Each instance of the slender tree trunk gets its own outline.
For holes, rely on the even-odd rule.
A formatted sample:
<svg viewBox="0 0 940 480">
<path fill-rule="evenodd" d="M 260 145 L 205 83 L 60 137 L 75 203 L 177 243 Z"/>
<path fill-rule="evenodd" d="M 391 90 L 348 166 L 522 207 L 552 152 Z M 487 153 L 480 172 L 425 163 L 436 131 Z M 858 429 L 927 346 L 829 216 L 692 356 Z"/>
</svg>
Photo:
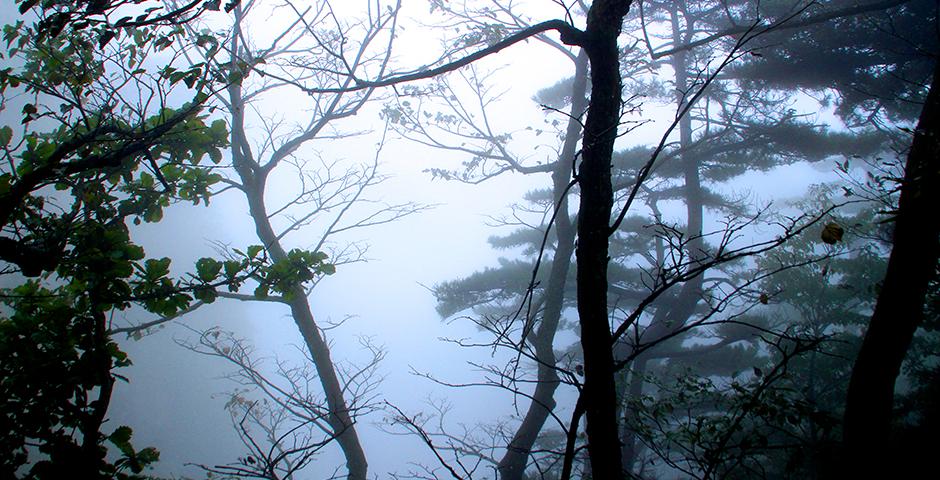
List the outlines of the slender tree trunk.
<svg viewBox="0 0 940 480">
<path fill-rule="evenodd" d="M 539 328 L 531 336 L 537 359 L 537 383 L 528 410 L 498 465 L 499 477 L 503 480 L 522 480 L 531 450 L 549 415 L 556 405 L 554 394 L 559 384 L 559 379 L 555 370 L 556 360 L 554 349 L 554 339 L 564 306 L 565 288 L 574 248 L 574 230 L 568 210 L 567 189 L 581 131 L 579 117 L 586 107 L 587 57 L 583 51 L 576 59 L 576 71 L 572 88 L 571 118 L 568 123 L 565 140 L 560 157 L 552 174 L 554 207 L 558 212 L 554 227 L 556 232 L 557 241 L 545 293 L 545 301 Z"/>
<path fill-rule="evenodd" d="M 624 406 L 623 417 L 623 426 L 621 436 L 622 447 L 621 448 L 621 454 L 624 471 L 633 473 L 637 457 L 640 450 L 636 431 L 630 427 L 631 423 L 638 421 L 634 411 L 627 408 L 626 402 L 621 402 Z M 634 360 L 630 371 L 629 382 L 624 389 L 626 398 L 639 398 L 642 394 L 645 383 L 645 376 L 647 364 L 647 360 L 641 356 Z"/>
<path fill-rule="evenodd" d="M 685 201 L 687 208 L 686 248 L 691 260 L 701 259 L 704 253 L 704 241 L 702 237 L 703 221 L 703 195 L 699 170 L 699 161 L 696 155 L 690 152 L 692 148 L 692 123 L 690 114 L 684 114 L 679 122 L 680 145 L 682 166 L 685 185 Z M 677 108 L 681 109 L 689 101 L 691 96 L 689 91 L 691 87 L 688 76 L 689 66 L 687 50 L 674 54 L 672 63 L 675 73 L 675 83 L 677 91 Z M 694 26 L 688 23 L 684 29 L 679 20 L 678 6 L 674 6 L 672 13 L 673 38 L 675 42 L 688 42 L 692 37 Z M 701 290 L 703 276 L 699 275 L 684 285 L 681 298 L 695 297 L 692 302 L 698 302 L 697 292 Z"/>
<path fill-rule="evenodd" d="M 940 76 L 940 64 L 938 64 L 908 155 L 895 223 L 894 239 L 886 273 L 871 320 L 853 369 L 847 395 L 844 422 L 844 470 L 853 474 L 845 478 L 859 478 L 883 474 L 894 467 L 887 454 L 891 426 L 895 382 L 915 332 L 923 319 L 925 298 L 929 282 L 934 275 L 938 259 L 940 228 L 936 212 L 940 202 Z"/>
<path fill-rule="evenodd" d="M 326 419 L 345 458 L 349 480 L 366 480 L 368 464 L 343 392 L 343 386 L 339 379 L 332 361 L 328 344 L 317 327 L 303 285 L 298 284 L 291 287 L 289 304 L 292 316 L 310 353 L 327 402 L 328 414 Z M 284 260 L 287 255 L 271 225 L 264 201 L 265 186 L 268 171 L 260 167 L 253 157 L 245 135 L 244 118 L 244 102 L 239 84 L 229 86 L 229 97 L 232 119 L 232 145 L 233 165 L 241 180 L 243 191 L 247 199 L 250 213 L 255 225 L 257 235 L 273 261 Z M 237 41 L 233 40 L 232 52 L 239 52 Z"/>
<path fill-rule="evenodd" d="M 681 117 L 678 124 L 682 168 L 685 184 L 684 194 L 687 208 L 686 249 L 690 259 L 700 259 L 704 253 L 704 241 L 702 237 L 704 208 L 698 157 L 692 152 L 692 123 L 690 114 Z M 701 296 L 704 275 L 700 275 L 684 283 L 673 305 L 659 309 L 644 334 L 644 342 L 655 342 L 686 324 L 693 314 Z M 689 64 L 687 51 L 680 51 L 672 56 L 671 63 L 675 73 L 676 99 L 677 109 L 681 110 L 689 99 L 689 80 L 688 76 Z M 679 1 L 672 5 L 671 18 L 672 35 L 674 44 L 681 45 L 691 40 L 694 27 L 688 24 L 682 26 L 679 11 Z M 630 429 L 624 429 L 623 448 L 624 468 L 631 472 L 638 452 L 636 434 Z M 634 369 L 628 394 L 635 397 L 641 394 L 644 381 L 641 375 L 645 373 L 647 360 L 641 355 L 634 361 Z"/>
<path fill-rule="evenodd" d="M 582 147 L 582 161 L 577 175 L 581 194 L 578 222 L 577 267 L 577 297 L 585 375 L 583 390 L 591 471 L 602 478 L 622 478 L 623 474 L 620 451 L 612 335 L 609 320 L 607 298 L 608 243 L 611 232 L 610 218 L 613 201 L 611 178 L 611 160 L 620 118 L 622 98 L 617 38 L 621 30 L 623 18 L 629 11 L 631 0 L 596 0 L 589 11 L 582 45 L 590 60 L 592 88 Z"/>
<path fill-rule="evenodd" d="M 95 359 L 94 368 L 98 370 L 98 390 L 97 399 L 87 404 L 88 409 L 79 428 L 82 435 L 81 456 L 74 466 L 75 470 L 67 473 L 83 476 L 98 477 L 101 473 L 101 468 L 105 454 L 101 447 L 103 435 L 101 429 L 106 419 L 106 415 L 110 405 L 115 380 L 112 372 L 113 366 L 113 359 L 108 350 L 109 337 L 107 331 L 107 319 L 98 299 L 102 297 L 98 291 L 100 287 L 96 286 L 90 295 L 91 303 L 91 315 L 87 320 L 92 326 L 92 347 L 89 351 Z"/>
<path fill-rule="evenodd" d="M 346 460 L 349 480 L 365 480 L 367 473 L 367 460 L 356 431 L 353 419 L 343 394 L 343 386 L 337 375 L 328 344 L 323 337 L 317 326 L 309 304 L 306 292 L 300 284 L 291 287 L 289 304 L 292 317 L 303 338 L 312 359 L 325 395 L 329 411 L 327 420 Z M 287 258 L 287 254 L 279 242 L 269 221 L 263 199 L 264 191 L 263 177 L 254 184 L 245 184 L 245 191 L 248 197 L 249 209 L 255 224 L 258 237 L 263 243 L 272 260 L 276 262 Z"/>
</svg>

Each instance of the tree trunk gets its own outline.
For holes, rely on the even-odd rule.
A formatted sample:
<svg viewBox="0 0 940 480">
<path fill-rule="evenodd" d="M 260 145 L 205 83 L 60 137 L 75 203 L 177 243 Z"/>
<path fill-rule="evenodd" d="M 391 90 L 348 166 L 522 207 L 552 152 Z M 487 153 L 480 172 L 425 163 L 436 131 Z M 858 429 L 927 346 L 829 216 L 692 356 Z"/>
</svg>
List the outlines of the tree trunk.
<svg viewBox="0 0 940 480">
<path fill-rule="evenodd" d="M 626 402 L 624 400 L 623 423 L 621 437 L 621 455 L 624 470 L 633 474 L 635 465 L 640 449 L 637 433 L 630 425 L 635 422 L 639 421 L 633 410 L 628 410 Z M 624 394 L 628 399 L 639 398 L 642 394 L 645 383 L 645 377 L 647 366 L 647 359 L 642 355 L 633 361 L 628 384 L 623 386 Z"/>
<path fill-rule="evenodd" d="M 365 480 L 367 472 L 367 461 L 356 431 L 351 414 L 343 394 L 343 386 L 338 378 L 328 345 L 318 328 L 308 302 L 307 294 L 302 285 L 297 284 L 291 288 L 289 304 L 292 317 L 302 336 L 312 359 L 326 399 L 329 413 L 327 419 L 337 442 L 345 457 L 349 480 Z M 248 197 L 250 213 L 255 223 L 258 236 L 265 246 L 273 262 L 286 259 L 287 255 L 276 236 L 270 224 L 263 201 L 263 179 L 253 185 L 245 184 L 245 190 Z"/>
<path fill-rule="evenodd" d="M 685 185 L 684 193 L 687 208 L 686 247 L 690 259 L 700 259 L 704 253 L 704 240 L 702 236 L 704 208 L 698 157 L 692 151 L 692 123 L 690 114 L 684 114 L 678 124 L 682 168 Z M 680 291 L 674 304 L 657 312 L 643 336 L 645 341 L 653 344 L 686 324 L 693 314 L 701 296 L 704 275 L 699 275 L 685 283 Z M 671 62 L 675 75 L 677 112 L 681 110 L 689 99 L 688 51 L 680 51 L 672 56 Z M 672 6 L 671 17 L 672 36 L 674 44 L 679 45 L 689 42 L 695 30 L 686 24 L 685 30 L 680 23 L 679 6 L 678 2 Z M 623 432 L 623 454 L 624 468 L 631 472 L 638 452 L 636 434 L 631 429 L 625 428 Z M 642 392 L 643 381 L 642 376 L 646 369 L 647 360 L 643 354 L 635 359 L 628 395 L 639 396 Z"/>
<path fill-rule="evenodd" d="M 590 60 L 592 89 L 582 146 L 582 161 L 577 175 L 581 195 L 578 221 L 577 268 L 577 297 L 585 375 L 583 390 L 591 471 L 604 478 L 623 478 L 620 450 L 612 337 L 609 320 L 607 298 L 608 243 L 611 232 L 610 217 L 613 201 L 611 178 L 611 159 L 620 119 L 622 87 L 619 68 L 619 53 L 617 38 L 621 30 L 623 17 L 629 12 L 631 0 L 596 0 L 589 11 L 582 45 Z"/>
<path fill-rule="evenodd" d="M 367 460 L 355 428 L 354 422 L 343 392 L 343 386 L 340 381 L 331 358 L 329 347 L 318 328 L 308 302 L 307 294 L 301 284 L 292 286 L 289 304 L 292 317 L 301 333 L 312 359 L 327 401 L 328 414 L 326 419 L 345 458 L 349 480 L 365 480 L 367 475 Z M 247 198 L 250 214 L 254 222 L 257 235 L 274 262 L 285 259 L 287 255 L 271 225 L 264 201 L 264 196 L 267 171 L 261 169 L 253 159 L 244 132 L 244 102 L 241 96 L 240 86 L 232 84 L 229 88 L 232 113 L 232 144 L 233 164 L 242 182 L 242 188 Z"/>
<path fill-rule="evenodd" d="M 559 379 L 555 370 L 556 360 L 554 349 L 554 339 L 564 306 L 565 288 L 574 248 L 574 230 L 568 210 L 567 189 L 581 131 L 579 117 L 586 107 L 587 57 L 583 51 L 576 59 L 576 71 L 572 88 L 571 118 L 568 123 L 564 145 L 552 175 L 554 207 L 558 212 L 555 224 L 557 242 L 545 293 L 545 301 L 541 320 L 537 332 L 532 332 L 531 336 L 537 359 L 537 383 L 528 410 L 498 465 L 499 477 L 503 480 L 522 480 L 530 453 L 549 415 L 555 406 L 554 394 L 559 384 Z"/>
<path fill-rule="evenodd" d="M 890 432 L 896 378 L 916 330 L 923 320 L 925 298 L 929 282 L 934 274 L 938 259 L 938 239 L 940 229 L 935 210 L 940 204 L 940 94 L 940 65 L 938 65 L 914 135 L 913 142 L 908 155 L 895 223 L 894 239 L 886 273 L 871 320 L 854 366 L 848 390 L 844 420 L 844 470 L 854 474 L 846 478 L 879 475 L 894 467 L 886 450 Z"/>
</svg>

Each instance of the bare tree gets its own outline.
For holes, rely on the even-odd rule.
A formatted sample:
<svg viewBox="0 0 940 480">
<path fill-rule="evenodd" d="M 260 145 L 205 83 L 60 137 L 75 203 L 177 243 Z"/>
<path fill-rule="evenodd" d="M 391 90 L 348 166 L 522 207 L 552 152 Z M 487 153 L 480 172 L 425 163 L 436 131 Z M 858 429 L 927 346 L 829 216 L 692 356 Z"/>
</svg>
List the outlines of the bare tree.
<svg viewBox="0 0 940 480">
<path fill-rule="evenodd" d="M 232 418 L 233 425 L 248 453 L 231 465 L 199 466 L 207 471 L 245 478 L 288 479 L 312 462 L 316 454 L 338 439 L 344 431 L 337 432 L 330 422 L 330 404 L 323 395 L 311 389 L 319 380 L 313 357 L 307 349 L 299 348 L 305 361 L 298 365 L 275 358 L 272 366 L 258 356 L 248 340 L 216 327 L 200 333 L 198 343 L 180 342 L 183 346 L 198 353 L 223 359 L 236 369 L 226 377 L 240 387 L 227 395 L 226 407 Z M 359 366 L 346 361 L 335 362 L 334 367 L 345 391 L 349 416 L 354 419 L 379 409 L 377 388 L 381 380 L 377 369 L 385 354 L 384 349 L 374 344 L 370 338 L 362 337 L 359 344 L 368 352 L 369 360 Z"/>
<path fill-rule="evenodd" d="M 491 122 L 490 108 L 499 98 L 491 89 L 485 74 L 472 67 L 449 76 L 437 77 L 431 87 L 413 90 L 386 108 L 385 115 L 394 121 L 397 131 L 410 140 L 436 148 L 458 152 L 472 156 L 459 171 L 433 166 L 427 170 L 436 177 L 472 183 L 482 182 L 507 172 L 528 174 L 549 173 L 553 181 L 547 211 L 536 213 L 552 219 L 543 233 L 553 256 L 546 261 L 547 278 L 540 278 L 546 288 L 530 296 L 528 309 L 518 309 L 507 323 L 492 323 L 492 318 L 477 321 L 480 327 L 494 334 L 493 346 L 526 351 L 524 358 L 532 357 L 536 366 L 534 382 L 521 377 L 526 373 L 517 365 L 508 371 L 519 378 L 503 378 L 497 383 L 529 401 L 521 422 L 507 441 L 506 450 L 496 466 L 501 479 L 522 479 L 540 432 L 555 408 L 555 392 L 563 380 L 559 378 L 554 339 L 565 310 L 565 295 L 574 247 L 574 226 L 567 199 L 572 186 L 571 177 L 578 154 L 577 149 L 587 102 L 587 56 L 576 49 L 566 46 L 547 35 L 541 34 L 535 37 L 557 50 L 574 64 L 575 73 L 567 94 L 567 113 L 557 136 L 563 140 L 560 146 L 548 144 L 557 157 L 545 163 L 516 153 L 508 141 L 520 132 L 537 137 L 544 132 L 529 126 L 516 132 L 497 131 Z M 459 25 L 470 29 L 470 33 L 455 40 L 455 44 L 464 47 L 490 43 L 511 31 L 530 26 L 530 21 L 509 4 L 498 3 L 477 8 L 466 5 L 440 5 L 449 18 L 442 28 L 450 28 Z M 515 341 L 509 334 L 517 318 L 524 323 L 520 338 Z M 449 291 L 447 285 L 439 285 L 434 292 L 440 301 L 446 301 Z M 452 82 L 467 86 L 475 97 L 468 99 L 458 92 Z M 548 139 L 555 138 L 553 126 L 546 126 Z M 531 393 L 524 391 L 526 383 L 535 388 Z M 544 106 L 551 113 L 556 107 Z"/>
<path fill-rule="evenodd" d="M 330 237 L 350 229 L 390 222 L 417 210 L 413 204 L 387 205 L 356 219 L 349 218 L 350 209 L 362 196 L 365 190 L 382 180 L 374 163 L 361 171 L 325 179 L 317 186 L 316 175 L 329 174 L 329 170 L 310 173 L 303 170 L 303 162 L 293 161 L 294 155 L 303 144 L 323 135 L 334 122 L 354 114 L 371 98 L 371 89 L 352 94 L 340 93 L 311 97 L 313 114 L 299 130 L 285 138 L 269 129 L 260 152 L 253 151 L 246 127 L 246 111 L 254 97 L 278 83 L 269 83 L 250 93 L 245 93 L 243 81 L 230 85 L 224 105 L 231 114 L 232 142 L 232 161 L 239 178 L 231 183 L 245 194 L 260 242 L 273 260 L 280 261 L 289 258 L 284 243 L 287 235 L 308 224 L 317 216 L 332 216 L 312 250 L 320 251 Z M 228 72 L 239 72 L 243 64 L 254 65 L 263 59 L 269 67 L 283 67 L 283 75 L 327 85 L 347 86 L 353 83 L 353 73 L 373 68 L 381 75 L 391 54 L 390 43 L 382 44 L 374 54 L 375 44 L 386 38 L 389 43 L 394 36 L 395 12 L 373 11 L 368 21 L 362 24 L 358 44 L 351 45 L 348 40 L 354 33 L 353 26 L 341 24 L 327 2 L 320 2 L 311 10 L 295 10 L 296 19 L 289 30 L 259 54 L 251 49 L 244 30 L 244 14 L 255 6 L 251 3 L 235 8 L 235 24 L 225 49 L 229 55 Z M 309 291 L 299 283 L 290 288 L 286 302 L 306 345 L 324 393 L 327 406 L 325 421 L 344 454 L 349 479 L 364 480 L 367 473 L 367 461 L 355 427 L 356 410 L 351 409 L 348 389 L 337 374 L 328 343 L 314 318 L 308 298 Z M 268 178 L 277 166 L 293 164 L 299 170 L 301 183 L 315 181 L 285 204 L 273 208 L 266 203 L 265 190 Z M 304 46 L 310 60 L 308 64 L 293 65 L 289 56 L 304 40 L 312 40 L 312 45 Z M 288 219 L 286 225 L 276 228 L 272 221 L 273 214 Z M 318 188 L 323 185 L 336 185 L 335 191 L 328 193 Z M 338 262 L 355 261 L 355 257 L 339 257 Z M 289 55 L 282 63 L 278 63 L 278 54 Z"/>
<path fill-rule="evenodd" d="M 358 113 L 373 97 L 374 88 L 356 89 L 356 75 L 384 75 L 391 57 L 398 9 L 369 4 L 363 20 L 350 20 L 337 14 L 327 0 L 303 7 L 287 2 L 273 8 L 276 14 L 289 19 L 282 30 L 260 48 L 247 33 L 250 13 L 269 14 L 258 1 L 232 4 L 233 24 L 223 41 L 190 27 L 190 33 L 202 47 L 201 59 L 191 55 L 191 61 L 230 83 L 225 93 L 214 98 L 230 117 L 232 175 L 223 179 L 225 190 L 243 193 L 260 245 L 223 251 L 227 263 L 252 262 L 268 266 L 275 277 L 256 277 L 213 292 L 211 296 L 243 301 L 262 301 L 286 306 L 304 340 L 306 358 L 314 368 L 279 365 L 279 375 L 288 385 L 275 386 L 275 380 L 260 372 L 245 341 L 229 339 L 230 346 L 217 343 L 219 331 L 204 332 L 200 344 L 190 346 L 204 353 L 225 357 L 238 368 L 237 380 L 260 391 L 273 406 L 267 408 L 238 396 L 230 403 L 237 428 L 251 453 L 234 467 L 218 468 L 231 474 L 286 478 L 308 463 L 311 455 L 335 440 L 344 456 L 348 479 L 366 479 L 368 464 L 356 428 L 357 418 L 372 409 L 375 366 L 384 353 L 367 343 L 371 359 L 362 367 L 344 366 L 332 359 L 325 326 L 316 321 L 308 295 L 324 275 L 332 274 L 336 266 L 364 260 L 365 244 L 340 242 L 339 237 L 357 229 L 386 224 L 425 208 L 410 202 L 391 204 L 369 199 L 368 191 L 387 179 L 378 170 L 384 134 L 371 160 L 350 167 L 337 161 L 311 161 L 308 146 L 313 140 L 346 138 L 357 133 L 344 133 L 337 123 Z M 283 94 L 292 92 L 308 117 L 298 123 L 284 121 L 278 114 L 266 114 L 260 103 L 270 95 Z M 286 172 L 292 172 L 294 193 L 273 199 L 266 188 L 273 177 L 281 183 Z M 264 451 L 248 428 L 249 424 L 262 428 L 269 449 Z M 318 94 L 306 88 L 298 93 L 295 87 L 303 83 L 334 92 Z M 316 382 L 322 389 L 322 399 L 308 389 Z M 133 328 L 146 328 L 168 321 L 169 317 Z M 288 420 L 275 409 L 290 407 Z M 308 433 L 318 429 L 320 437 Z"/>
</svg>

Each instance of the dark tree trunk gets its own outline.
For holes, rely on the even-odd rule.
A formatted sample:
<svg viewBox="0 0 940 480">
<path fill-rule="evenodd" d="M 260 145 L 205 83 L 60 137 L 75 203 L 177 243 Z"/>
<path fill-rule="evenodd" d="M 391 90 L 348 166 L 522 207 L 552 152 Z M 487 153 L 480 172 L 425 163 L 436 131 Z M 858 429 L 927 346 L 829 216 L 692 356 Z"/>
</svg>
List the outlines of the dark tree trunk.
<svg viewBox="0 0 940 480">
<path fill-rule="evenodd" d="M 545 298 L 541 321 L 537 330 L 530 335 L 537 359 L 537 383 L 528 410 L 498 465 L 499 477 L 503 480 L 522 480 L 530 453 L 549 415 L 555 406 L 554 394 L 559 384 L 559 379 L 555 370 L 556 360 L 554 349 L 554 339 L 564 306 L 565 288 L 574 248 L 574 230 L 568 210 L 567 191 L 577 147 L 581 132 L 579 117 L 586 107 L 587 58 L 583 51 L 576 59 L 576 71 L 572 88 L 571 118 L 568 123 L 564 145 L 552 175 L 554 207 L 558 212 L 554 227 L 556 232 L 557 242 L 545 293 Z"/>
<path fill-rule="evenodd" d="M 894 397 L 894 385 L 916 329 L 923 320 L 925 296 L 937 264 L 940 229 L 936 211 L 940 201 L 940 68 L 935 67 L 934 77 L 914 135 L 913 143 L 908 155 L 895 223 L 894 239 L 887 270 L 870 323 L 854 366 L 848 390 L 844 420 L 844 469 L 851 473 L 844 478 L 859 478 L 884 473 L 894 467 L 887 454 Z"/>
<path fill-rule="evenodd" d="M 617 38 L 621 30 L 623 17 L 629 12 L 631 0 L 596 0 L 589 11 L 582 45 L 590 60 L 592 89 L 582 146 L 582 160 L 578 174 L 581 197 L 579 210 L 577 256 L 577 297 L 585 375 L 583 391 L 591 471 L 600 478 L 621 478 L 623 474 L 620 450 L 612 337 L 608 315 L 607 295 L 608 241 L 611 233 L 610 218 L 613 201 L 611 179 L 611 160 L 619 123 L 622 99 Z"/>
</svg>

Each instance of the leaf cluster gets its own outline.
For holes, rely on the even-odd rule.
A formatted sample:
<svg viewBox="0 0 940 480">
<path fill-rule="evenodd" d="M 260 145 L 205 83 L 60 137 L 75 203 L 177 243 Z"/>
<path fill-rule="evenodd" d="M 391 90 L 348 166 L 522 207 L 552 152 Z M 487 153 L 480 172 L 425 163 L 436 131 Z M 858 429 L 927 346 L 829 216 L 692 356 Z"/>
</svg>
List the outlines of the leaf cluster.
<svg viewBox="0 0 940 480">
<path fill-rule="evenodd" d="M 194 297 L 188 293 L 206 287 L 206 282 L 170 278 L 170 259 L 148 259 L 143 248 L 132 240 L 133 225 L 161 220 L 168 206 L 181 201 L 207 204 L 222 176 L 213 172 L 229 142 L 226 123 L 203 114 L 209 81 L 164 78 L 143 66 L 149 57 L 171 53 L 169 48 L 183 30 L 171 23 L 196 8 L 161 13 L 155 7 L 111 24 L 109 15 L 128 2 L 44 2 L 27 0 L 19 3 L 22 13 L 33 8 L 34 22 L 21 21 L 3 28 L 5 69 L 0 70 L 0 101 L 21 111 L 16 123 L 0 126 L 0 274 L 17 285 L 0 291 L 0 457 L 0 476 L 5 478 L 19 471 L 31 478 L 134 478 L 159 457 L 155 448 L 134 449 L 128 426 L 104 434 L 103 430 L 114 382 L 125 378 L 114 371 L 131 363 L 110 336 L 112 315 L 123 310 L 171 315 L 191 305 Z M 174 107 L 168 98 L 177 85 L 192 88 L 189 101 Z M 117 455 L 108 455 L 108 443 L 117 449 Z"/>
</svg>

